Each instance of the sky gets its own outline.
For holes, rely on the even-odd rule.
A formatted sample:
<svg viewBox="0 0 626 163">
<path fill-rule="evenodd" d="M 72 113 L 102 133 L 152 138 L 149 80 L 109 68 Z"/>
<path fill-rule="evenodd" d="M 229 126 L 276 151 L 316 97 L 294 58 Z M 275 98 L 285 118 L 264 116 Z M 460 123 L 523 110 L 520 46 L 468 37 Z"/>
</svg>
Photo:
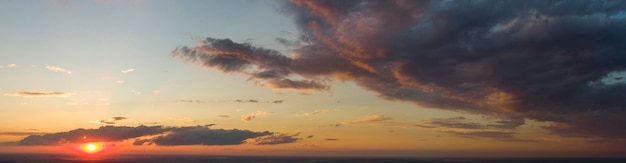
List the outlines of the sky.
<svg viewBox="0 0 626 163">
<path fill-rule="evenodd" d="M 103 148 L 97 155 L 108 156 L 127 154 L 191 154 L 226 155 L 414 157 L 623 157 L 626 152 L 626 82 L 626 1 L 554 1 L 550 0 L 510 1 L 413 1 L 398 0 L 378 1 L 353 0 L 339 1 L 312 1 L 190 0 L 176 1 L 154 0 L 0 0 L 0 125 L 0 153 L 55 153 L 86 154 L 79 149 L 84 143 L 99 142 Z"/>
</svg>

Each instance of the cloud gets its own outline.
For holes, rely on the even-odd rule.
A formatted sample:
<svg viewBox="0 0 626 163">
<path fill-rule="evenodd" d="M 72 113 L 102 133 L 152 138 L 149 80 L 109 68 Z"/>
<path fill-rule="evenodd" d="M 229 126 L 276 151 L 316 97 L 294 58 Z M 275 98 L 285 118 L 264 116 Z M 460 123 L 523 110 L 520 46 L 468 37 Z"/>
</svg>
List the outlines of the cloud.
<svg viewBox="0 0 626 163">
<path fill-rule="evenodd" d="M 464 137 L 474 137 L 493 138 L 500 138 L 498 139 L 505 138 L 513 138 L 516 133 L 515 132 L 511 132 L 491 131 L 483 131 L 467 132 L 463 132 L 449 131 L 448 133 L 459 136 Z"/>
<path fill-rule="evenodd" d="M 54 66 L 46 66 L 45 68 L 54 72 L 64 72 L 68 74 L 72 74 L 72 72 L 64 69 L 60 67 Z"/>
<path fill-rule="evenodd" d="M 327 90 L 331 88 L 325 84 L 327 83 L 317 80 L 302 80 L 298 81 L 289 79 L 280 79 L 278 80 L 272 80 L 268 81 L 265 85 L 272 88 L 283 89 L 305 90 Z"/>
<path fill-rule="evenodd" d="M 323 140 L 327 141 L 338 141 L 341 139 L 331 138 L 327 138 Z"/>
<path fill-rule="evenodd" d="M 216 117 L 223 118 L 228 118 L 231 116 L 227 115 L 219 115 Z"/>
<path fill-rule="evenodd" d="M 150 139 L 136 139 L 132 144 L 136 146 L 140 146 L 145 144 L 150 145 L 154 144 L 152 143 Z"/>
<path fill-rule="evenodd" d="M 253 103 L 257 103 L 260 101 L 251 99 L 249 100 L 244 100 L 238 99 L 236 100 L 235 101 L 235 102 L 242 103 L 246 102 Z"/>
<path fill-rule="evenodd" d="M 516 128 L 524 124 L 524 118 L 556 124 L 545 128 L 555 134 L 607 138 L 626 138 L 626 101 L 626 81 L 622 80 L 626 65 L 625 49 L 626 33 L 622 32 L 626 25 L 623 14 L 626 10 L 626 1 L 553 1 L 549 0 L 505 1 L 306 1 L 283 1 L 281 11 L 292 19 L 299 31 L 296 40 L 277 39 L 281 43 L 293 48 L 291 58 L 277 51 L 225 39 L 207 38 L 198 46 L 176 48 L 172 54 L 183 61 L 229 73 L 244 74 L 266 86 L 279 89 L 316 90 L 330 90 L 329 80 L 352 81 L 364 89 L 371 91 L 388 100 L 411 102 L 422 107 L 442 109 L 482 115 L 492 118 L 502 119 L 502 123 L 491 127 Z"/>
<path fill-rule="evenodd" d="M 447 131 L 446 133 L 461 137 L 468 138 L 485 138 L 503 141 L 527 142 L 537 142 L 533 140 L 521 139 L 515 137 L 516 132 L 504 131 L 481 131 L 463 132 L 451 131 Z"/>
<path fill-rule="evenodd" d="M 34 135 L 38 135 L 45 134 L 45 132 L 0 132 L 0 136 L 23 136 Z"/>
<path fill-rule="evenodd" d="M 293 143 L 299 140 L 300 139 L 296 137 L 300 134 L 289 135 L 287 134 L 273 134 L 269 135 L 262 136 L 255 138 L 254 143 L 256 145 L 273 145 L 278 144 Z"/>
<path fill-rule="evenodd" d="M 152 135 L 162 133 L 171 129 L 166 129 L 159 126 L 154 126 L 150 127 L 146 126 L 129 127 L 123 126 L 104 126 L 97 129 L 78 129 L 65 132 L 53 133 L 41 135 L 31 135 L 26 137 L 19 142 L 19 145 L 57 145 L 65 143 L 81 143 L 93 141 L 120 141 L 124 140 L 148 135 Z"/>
<path fill-rule="evenodd" d="M 305 80 L 294 80 L 286 78 L 290 73 L 289 66 L 294 60 L 284 56 L 276 51 L 252 46 L 246 43 L 240 44 L 227 39 L 221 39 L 207 38 L 203 41 L 203 45 L 195 48 L 185 47 L 176 48 L 173 52 L 173 56 L 182 60 L 185 62 L 198 64 L 207 67 L 216 69 L 228 73 L 240 73 L 249 75 L 252 78 L 266 81 L 263 85 L 274 88 L 281 89 L 308 90 L 328 90 L 330 87 L 322 80 L 315 79 Z M 256 67 L 256 71 L 251 72 L 245 71 L 249 67 Z"/>
<path fill-rule="evenodd" d="M 107 125 L 116 124 L 116 123 L 112 121 L 100 120 L 97 120 L 93 121 L 88 121 L 88 123 L 92 123 L 99 124 Z"/>
<path fill-rule="evenodd" d="M 315 110 L 312 112 L 303 114 L 306 116 L 310 116 L 325 112 L 330 111 L 328 109 L 325 109 L 321 110 Z"/>
<path fill-rule="evenodd" d="M 197 103 L 216 102 L 228 102 L 230 101 L 238 103 L 267 103 L 280 104 L 284 102 L 283 100 L 265 101 L 263 101 L 255 99 L 250 99 L 246 100 L 242 99 L 237 99 L 235 100 L 180 100 L 180 102 L 185 103 Z"/>
<path fill-rule="evenodd" d="M 110 118 L 105 120 L 101 120 L 89 121 L 89 123 L 101 124 L 105 125 L 109 125 L 116 124 L 117 121 L 125 120 L 129 118 L 125 117 L 112 117 Z"/>
<path fill-rule="evenodd" d="M 17 66 L 16 64 L 8 64 L 10 65 L 6 65 L 6 67 L 6 68 L 13 68 Z M 0 69 L 5 68 L 5 67 L 5 66 L 2 66 L 0 64 Z"/>
<path fill-rule="evenodd" d="M 268 131 L 257 132 L 248 130 L 228 129 L 212 129 L 207 127 L 213 126 L 213 123 L 208 125 L 200 126 L 172 127 L 152 126 L 139 126 L 135 127 L 119 126 L 105 126 L 95 129 L 78 129 L 65 132 L 52 133 L 40 135 L 31 135 L 21 140 L 18 144 L 26 146 L 35 145 L 58 145 L 66 143 L 81 143 L 95 141 L 113 142 L 134 139 L 134 145 L 153 144 L 163 146 L 194 145 L 233 145 L 244 144 L 249 139 L 254 140 L 253 144 L 277 144 L 295 142 L 289 138 L 296 139 L 294 135 L 277 134 L 273 136 L 268 136 L 275 134 Z M 152 138 L 144 139 L 136 139 L 145 136 L 153 136 Z"/>
<path fill-rule="evenodd" d="M 121 120 L 125 120 L 129 118 L 126 117 L 112 117 L 112 119 L 117 121 Z"/>
<path fill-rule="evenodd" d="M 0 142 L 0 146 L 13 146 L 18 145 L 18 142 Z"/>
<path fill-rule="evenodd" d="M 134 69 L 128 69 L 126 70 L 121 70 L 120 72 L 125 74 L 128 73 L 135 71 Z"/>
<path fill-rule="evenodd" d="M 173 132 L 163 136 L 159 136 L 148 141 L 158 145 L 170 146 L 181 145 L 236 145 L 245 143 L 246 139 L 254 138 L 267 135 L 271 135 L 271 133 L 267 131 L 261 132 L 255 132 L 247 130 L 239 130 L 235 129 L 231 130 L 217 129 L 210 129 L 206 127 L 189 127 L 177 129 L 173 130 Z"/>
<path fill-rule="evenodd" d="M 180 102 L 185 103 L 203 103 L 206 101 L 196 100 L 180 100 Z"/>
<path fill-rule="evenodd" d="M 392 120 L 392 118 L 384 115 L 372 115 L 370 116 L 362 117 L 358 119 L 354 120 L 349 120 L 341 122 L 344 124 L 358 124 L 369 123 L 383 121 Z"/>
<path fill-rule="evenodd" d="M 471 122 L 462 122 L 466 120 L 466 118 L 464 117 L 454 117 L 450 118 L 435 118 L 431 119 L 424 123 L 426 125 L 417 125 L 415 126 L 426 128 L 436 128 L 440 127 L 447 128 L 453 128 L 474 129 L 481 129 L 486 127 L 480 124 L 481 123 Z"/>
<path fill-rule="evenodd" d="M 250 114 L 246 115 L 243 115 L 241 116 L 241 120 L 245 122 L 249 122 L 250 121 L 258 116 L 265 116 L 271 114 L 273 114 L 273 112 L 266 112 L 262 111 L 258 111 L 255 113 Z"/>
<path fill-rule="evenodd" d="M 73 95 L 73 93 L 59 92 L 16 92 L 18 93 L 6 94 L 5 95 L 5 96 L 9 96 L 24 97 L 68 97 L 72 95 Z"/>
</svg>

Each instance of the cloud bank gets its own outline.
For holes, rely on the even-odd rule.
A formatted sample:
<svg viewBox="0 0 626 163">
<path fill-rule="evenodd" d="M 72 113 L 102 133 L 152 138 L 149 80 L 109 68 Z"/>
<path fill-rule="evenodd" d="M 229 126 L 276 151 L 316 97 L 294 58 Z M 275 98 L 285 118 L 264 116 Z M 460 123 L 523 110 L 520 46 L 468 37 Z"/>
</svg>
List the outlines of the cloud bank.
<svg viewBox="0 0 626 163">
<path fill-rule="evenodd" d="M 37 145 L 60 145 L 66 143 L 81 143 L 97 141 L 111 142 L 127 140 L 147 136 L 154 136 L 153 138 L 145 139 L 135 139 L 134 145 L 152 144 L 166 146 L 191 145 L 231 145 L 244 144 L 249 139 L 255 139 L 251 143 L 260 145 L 292 143 L 299 139 L 297 135 L 277 134 L 267 131 L 257 132 L 248 130 L 228 129 L 214 129 L 208 128 L 214 124 L 200 126 L 174 127 L 150 126 L 139 126 L 135 127 L 119 126 L 105 126 L 95 129 L 78 129 L 65 132 L 52 133 L 37 135 L 30 135 L 18 142 L 18 145 L 28 146 Z M 12 134 L 24 134 L 22 133 L 9 133 Z"/>
<path fill-rule="evenodd" d="M 612 138 L 626 138 L 626 85 L 626 81 L 622 80 L 626 69 L 626 32 L 626 1 L 542 0 L 514 1 L 393 1 L 376 1 L 360 0 L 332 1 L 328 0 L 310 1 L 291 0 L 282 2 L 281 12 L 292 18 L 299 31 L 297 40 L 278 38 L 278 42 L 293 48 L 291 57 L 270 49 L 234 42 L 229 39 L 206 38 L 201 45 L 193 47 L 182 46 L 175 49 L 172 54 L 183 61 L 229 73 L 244 74 L 270 88 L 318 91 L 330 90 L 332 80 L 353 81 L 363 88 L 376 93 L 384 99 L 411 102 L 422 107 L 434 108 L 479 114 L 502 119 L 501 128 L 516 128 L 524 123 L 524 118 L 553 123 L 545 128 L 555 134 L 566 136 Z"/>
</svg>

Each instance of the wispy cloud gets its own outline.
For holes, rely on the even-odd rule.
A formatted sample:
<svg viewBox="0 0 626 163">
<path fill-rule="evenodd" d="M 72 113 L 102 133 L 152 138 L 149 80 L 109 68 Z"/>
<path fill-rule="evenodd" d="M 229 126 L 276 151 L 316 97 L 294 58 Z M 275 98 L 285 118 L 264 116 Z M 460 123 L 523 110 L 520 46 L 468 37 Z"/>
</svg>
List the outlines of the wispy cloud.
<svg viewBox="0 0 626 163">
<path fill-rule="evenodd" d="M 46 134 L 45 132 L 0 132 L 0 136 L 22 136 L 35 135 L 39 135 Z"/>
<path fill-rule="evenodd" d="M 450 128 L 473 129 L 484 129 L 488 128 L 495 129 L 504 129 L 502 130 L 510 129 L 514 129 L 523 124 L 525 120 L 521 119 L 497 120 L 489 122 L 489 124 L 482 124 L 475 122 L 468 122 L 466 117 L 458 116 L 460 117 L 442 118 L 435 118 L 429 119 L 424 122 L 420 124 L 414 126 L 425 128 Z"/>
<path fill-rule="evenodd" d="M 75 93 L 59 92 L 16 92 L 18 93 L 6 94 L 5 95 L 5 96 L 9 96 L 24 97 L 68 97 L 74 94 Z"/>
<path fill-rule="evenodd" d="M 231 116 L 227 115 L 219 115 L 216 117 L 223 118 L 228 118 Z"/>
<path fill-rule="evenodd" d="M 241 120 L 244 122 L 249 122 L 253 119 L 259 116 L 267 116 L 265 115 L 273 114 L 273 112 L 258 111 L 255 113 L 250 114 L 246 115 L 242 115 L 241 118 Z"/>
<path fill-rule="evenodd" d="M 128 119 L 127 117 L 111 117 L 111 118 L 104 120 L 100 120 L 90 121 L 87 122 L 97 124 L 109 125 L 116 124 L 118 120 L 119 121 L 120 121 Z"/>
<path fill-rule="evenodd" d="M 0 65 L 0 69 L 5 68 L 5 67 L 8 68 L 12 68 L 18 66 L 15 64 L 11 64 L 4 66 Z"/>
<path fill-rule="evenodd" d="M 465 122 L 466 118 L 464 117 L 453 117 L 451 118 L 436 118 L 430 119 L 423 123 L 423 125 L 417 125 L 415 126 L 426 128 L 454 128 L 473 129 L 481 129 L 486 127 L 480 124 L 481 123 L 471 122 Z"/>
<path fill-rule="evenodd" d="M 524 142 L 536 142 L 535 140 L 531 140 L 525 139 L 516 138 L 516 132 L 506 131 L 475 131 L 467 132 L 449 131 L 445 131 L 446 133 L 465 138 L 485 138 L 495 140 L 503 141 Z"/>
<path fill-rule="evenodd" d="M 253 103 L 257 103 L 260 101 L 251 99 L 249 100 L 245 100 L 237 99 L 239 100 L 235 100 L 235 102 L 243 103 L 246 102 Z"/>
<path fill-rule="evenodd" d="M 514 132 L 493 131 L 480 131 L 466 132 L 448 131 L 447 133 L 463 137 L 475 137 L 492 138 L 496 138 L 500 139 L 507 138 L 512 138 L 514 137 L 516 133 Z"/>
<path fill-rule="evenodd" d="M 68 74 L 72 74 L 72 72 L 60 67 L 54 66 L 46 66 L 45 68 L 54 72 L 63 72 Z"/>
<path fill-rule="evenodd" d="M 227 100 L 198 100 L 200 99 L 192 100 L 187 100 L 181 99 L 183 100 L 179 100 L 179 102 L 184 103 L 206 103 L 223 102 L 227 102 L 246 103 L 264 103 L 281 104 L 285 102 L 282 100 L 267 100 L 249 99 L 245 99 Z"/>
<path fill-rule="evenodd" d="M 325 112 L 329 111 L 329 109 L 324 109 L 320 110 L 314 110 L 313 112 L 305 113 L 304 115 L 306 116 L 310 116 Z"/>
<path fill-rule="evenodd" d="M 121 70 L 120 72 L 125 74 L 128 73 L 135 71 L 134 69 L 127 69 L 125 70 Z"/>
<path fill-rule="evenodd" d="M 369 123 L 383 121 L 392 120 L 392 118 L 384 115 L 372 115 L 364 117 L 363 117 L 353 120 L 348 120 L 341 122 L 344 124 L 358 124 Z"/>
</svg>

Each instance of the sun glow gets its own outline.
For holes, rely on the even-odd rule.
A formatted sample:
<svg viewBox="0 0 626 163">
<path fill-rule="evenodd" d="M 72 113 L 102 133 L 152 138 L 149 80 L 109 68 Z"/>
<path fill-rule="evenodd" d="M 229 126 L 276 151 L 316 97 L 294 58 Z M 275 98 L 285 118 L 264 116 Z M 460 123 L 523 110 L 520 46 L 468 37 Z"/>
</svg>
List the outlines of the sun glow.
<svg viewBox="0 0 626 163">
<path fill-rule="evenodd" d="M 101 150 L 102 150 L 103 145 L 101 144 L 103 143 L 91 142 L 90 143 L 86 143 L 81 146 L 81 148 L 84 152 L 89 153 L 95 153 Z"/>
</svg>

